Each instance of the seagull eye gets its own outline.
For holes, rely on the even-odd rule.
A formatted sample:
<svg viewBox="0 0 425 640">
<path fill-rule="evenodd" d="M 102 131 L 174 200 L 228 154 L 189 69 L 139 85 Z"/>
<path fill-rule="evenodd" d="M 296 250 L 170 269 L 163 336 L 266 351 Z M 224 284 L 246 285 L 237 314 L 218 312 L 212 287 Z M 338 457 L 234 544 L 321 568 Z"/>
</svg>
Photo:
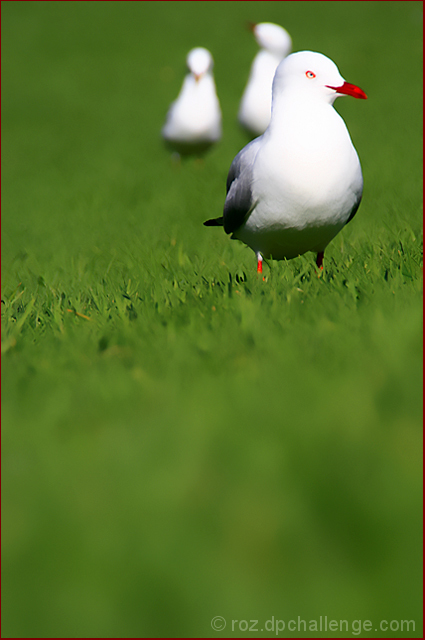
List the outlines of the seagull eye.
<svg viewBox="0 0 425 640">
<path fill-rule="evenodd" d="M 311 71 L 307 71 L 305 75 L 306 75 L 307 78 L 312 79 L 316 77 L 316 74 L 315 73 Z"/>
</svg>

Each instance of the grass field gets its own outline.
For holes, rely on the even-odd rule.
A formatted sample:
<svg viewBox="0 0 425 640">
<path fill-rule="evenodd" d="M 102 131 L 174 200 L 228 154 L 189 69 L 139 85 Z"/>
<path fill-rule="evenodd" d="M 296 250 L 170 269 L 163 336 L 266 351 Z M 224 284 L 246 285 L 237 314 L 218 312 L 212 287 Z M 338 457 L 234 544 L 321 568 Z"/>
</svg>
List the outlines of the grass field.
<svg viewBox="0 0 425 640">
<path fill-rule="evenodd" d="M 2 637 L 258 637 L 422 637 L 422 401 L 422 2 L 298 2 L 2 2 L 2 362 L 3 488 Z M 369 100 L 338 99 L 335 106 L 345 119 L 362 163 L 365 185 L 360 212 L 326 249 L 324 276 L 317 278 L 313 254 L 264 265 L 265 281 L 256 277 L 254 252 L 201 222 L 222 213 L 228 165 L 247 139 L 236 120 L 238 105 L 256 47 L 243 21 L 274 21 L 288 28 L 296 50 L 313 49 L 333 58 L 346 80 L 361 86 Z M 169 105 L 180 89 L 187 50 L 200 44 L 213 51 L 217 87 L 223 113 L 223 140 L 203 159 L 174 164 L 158 136 Z M 324 630 L 324 619 L 347 621 L 347 629 Z M 288 622 L 299 618 L 308 624 L 288 631 Z"/>
</svg>

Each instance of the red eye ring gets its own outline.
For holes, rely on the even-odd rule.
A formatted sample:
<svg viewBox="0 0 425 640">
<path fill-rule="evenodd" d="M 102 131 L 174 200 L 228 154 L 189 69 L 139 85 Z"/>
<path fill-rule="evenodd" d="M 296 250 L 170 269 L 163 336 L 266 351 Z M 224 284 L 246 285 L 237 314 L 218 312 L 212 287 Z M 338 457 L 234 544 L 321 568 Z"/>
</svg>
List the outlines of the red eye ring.
<svg viewBox="0 0 425 640">
<path fill-rule="evenodd" d="M 305 74 L 307 78 L 312 79 L 316 77 L 316 74 L 313 72 L 309 70 L 305 72 L 307 73 Z"/>
</svg>

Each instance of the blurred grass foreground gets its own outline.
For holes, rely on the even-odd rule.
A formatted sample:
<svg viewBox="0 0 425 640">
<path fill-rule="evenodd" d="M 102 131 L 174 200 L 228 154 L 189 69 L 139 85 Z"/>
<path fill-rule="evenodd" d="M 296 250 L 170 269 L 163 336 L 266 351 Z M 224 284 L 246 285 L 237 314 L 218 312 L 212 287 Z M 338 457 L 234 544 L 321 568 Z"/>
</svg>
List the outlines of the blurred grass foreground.
<svg viewBox="0 0 425 640">
<path fill-rule="evenodd" d="M 3 637 L 259 637 L 422 637 L 422 8 L 422 2 L 36 2 L 2 2 L 2 591 Z M 201 222 L 222 213 L 227 172 L 233 157 L 249 141 L 235 119 L 256 47 L 245 21 L 274 21 L 289 30 L 295 50 L 320 50 L 336 62 L 344 78 L 366 90 L 368 101 L 338 100 L 335 106 L 345 119 L 362 163 L 366 190 L 358 214 L 326 250 L 324 276 L 316 277 L 313 255 L 264 265 L 265 281 L 256 278 L 253 252 Z M 210 48 L 223 116 L 223 139 L 203 158 L 174 163 L 159 137 L 165 114 L 181 87 L 186 54 L 194 45 Z"/>
</svg>

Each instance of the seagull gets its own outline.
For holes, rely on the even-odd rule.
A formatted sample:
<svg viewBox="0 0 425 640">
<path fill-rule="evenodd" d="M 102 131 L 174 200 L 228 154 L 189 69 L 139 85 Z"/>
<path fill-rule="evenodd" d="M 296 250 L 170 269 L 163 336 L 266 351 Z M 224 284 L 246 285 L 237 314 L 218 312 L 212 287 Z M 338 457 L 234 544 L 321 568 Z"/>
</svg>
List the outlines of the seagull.
<svg viewBox="0 0 425 640">
<path fill-rule="evenodd" d="M 252 64 L 248 81 L 241 100 L 238 117 L 240 124 L 251 133 L 256 136 L 263 134 L 270 121 L 272 90 L 272 83 L 277 66 L 291 52 L 292 44 L 291 37 L 285 29 L 277 24 L 264 22 L 255 24 L 249 23 L 256 39 L 261 49 L 257 54 Z"/>
<path fill-rule="evenodd" d="M 171 105 L 168 111 L 165 124 L 162 129 L 162 135 L 167 146 L 181 154 L 202 153 L 221 138 L 221 111 L 212 71 L 213 67 L 213 59 L 211 53 L 203 47 L 196 47 L 188 53 L 186 60 L 189 71 L 185 78 L 178 97 Z"/>
<path fill-rule="evenodd" d="M 263 258 L 290 259 L 310 251 L 317 253 L 316 265 L 323 270 L 323 257 L 326 246 L 356 213 L 362 197 L 363 181 L 359 159 L 343 119 L 332 106 L 336 98 L 345 95 L 366 99 L 366 95 L 362 89 L 345 81 L 334 62 L 319 52 L 301 51 L 288 56 L 278 65 L 273 84 L 272 114 L 269 126 L 263 135 L 253 140 L 238 153 L 231 164 L 227 179 L 227 194 L 222 217 L 205 221 L 206 226 L 223 226 L 226 233 L 248 245 L 257 255 L 257 271 L 261 274 Z"/>
</svg>

